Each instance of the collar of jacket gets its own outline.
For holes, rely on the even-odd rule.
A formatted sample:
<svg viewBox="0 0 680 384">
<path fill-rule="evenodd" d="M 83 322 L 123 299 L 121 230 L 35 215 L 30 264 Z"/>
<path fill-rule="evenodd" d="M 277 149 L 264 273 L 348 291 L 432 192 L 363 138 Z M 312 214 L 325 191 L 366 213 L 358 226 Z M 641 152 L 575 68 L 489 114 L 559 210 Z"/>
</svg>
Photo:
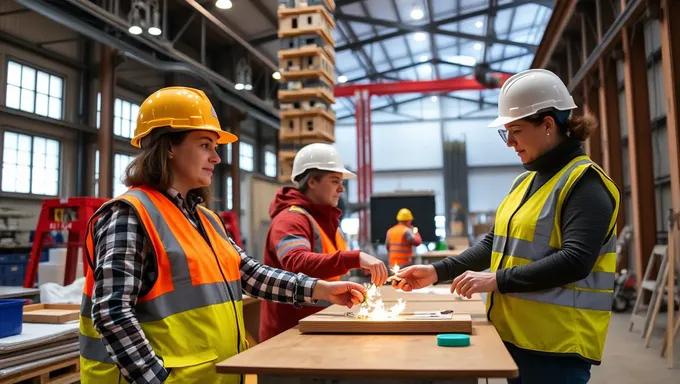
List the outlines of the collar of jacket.
<svg viewBox="0 0 680 384">
<path fill-rule="evenodd" d="M 542 173 L 554 173 L 561 169 L 574 158 L 585 154 L 581 142 L 573 139 L 568 138 L 553 148 L 549 150 L 535 160 L 522 166 L 527 170 Z"/>
</svg>

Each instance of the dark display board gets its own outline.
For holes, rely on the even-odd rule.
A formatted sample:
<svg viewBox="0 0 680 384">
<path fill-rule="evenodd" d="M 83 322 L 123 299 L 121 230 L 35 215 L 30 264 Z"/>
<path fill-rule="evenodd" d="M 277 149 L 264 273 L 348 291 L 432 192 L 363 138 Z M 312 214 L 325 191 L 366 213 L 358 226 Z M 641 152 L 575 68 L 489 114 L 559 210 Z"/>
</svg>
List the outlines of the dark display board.
<svg viewBox="0 0 680 384">
<path fill-rule="evenodd" d="M 397 223 L 396 218 L 397 212 L 402 208 L 408 208 L 412 213 L 414 217 L 413 225 L 417 228 L 424 242 L 435 242 L 439 240 L 435 232 L 435 198 L 433 193 L 424 193 L 422 194 L 394 195 L 375 195 L 371 197 L 370 204 L 371 237 L 373 243 L 384 244 L 387 231 Z"/>
</svg>

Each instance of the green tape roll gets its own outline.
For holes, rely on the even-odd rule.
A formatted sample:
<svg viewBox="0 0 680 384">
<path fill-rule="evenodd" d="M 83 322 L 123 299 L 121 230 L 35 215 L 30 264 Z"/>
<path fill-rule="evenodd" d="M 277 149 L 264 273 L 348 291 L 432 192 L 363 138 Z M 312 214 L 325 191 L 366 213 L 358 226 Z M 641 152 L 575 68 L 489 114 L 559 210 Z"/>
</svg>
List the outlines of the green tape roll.
<svg viewBox="0 0 680 384">
<path fill-rule="evenodd" d="M 438 346 L 445 347 L 464 347 L 470 345 L 470 336 L 466 334 L 438 334 L 437 337 L 437 342 Z"/>
</svg>

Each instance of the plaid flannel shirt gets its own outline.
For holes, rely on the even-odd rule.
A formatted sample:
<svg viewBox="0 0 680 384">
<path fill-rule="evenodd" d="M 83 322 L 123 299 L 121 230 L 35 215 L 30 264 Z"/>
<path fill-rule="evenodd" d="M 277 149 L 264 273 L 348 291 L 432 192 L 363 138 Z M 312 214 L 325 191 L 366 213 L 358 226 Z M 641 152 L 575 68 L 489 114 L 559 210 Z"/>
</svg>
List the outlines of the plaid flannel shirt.
<svg viewBox="0 0 680 384">
<path fill-rule="evenodd" d="M 164 368 L 162 359 L 155 354 L 135 317 L 134 308 L 138 298 L 149 292 L 155 280 L 156 267 L 151 245 L 138 218 L 131 207 L 120 202 L 113 204 L 94 224 L 94 241 L 96 264 L 94 274 L 95 284 L 92 299 L 92 319 L 110 356 L 120 369 L 122 375 L 129 383 L 163 383 L 170 371 Z M 243 291 L 249 295 L 271 301 L 296 304 L 311 302 L 312 291 L 318 279 L 265 266 L 249 257 L 229 239 L 241 256 L 240 274 Z M 196 205 L 202 203 L 201 198 L 191 194 L 186 199 L 174 189 L 169 189 L 167 194 L 204 238 L 196 213 Z"/>
</svg>

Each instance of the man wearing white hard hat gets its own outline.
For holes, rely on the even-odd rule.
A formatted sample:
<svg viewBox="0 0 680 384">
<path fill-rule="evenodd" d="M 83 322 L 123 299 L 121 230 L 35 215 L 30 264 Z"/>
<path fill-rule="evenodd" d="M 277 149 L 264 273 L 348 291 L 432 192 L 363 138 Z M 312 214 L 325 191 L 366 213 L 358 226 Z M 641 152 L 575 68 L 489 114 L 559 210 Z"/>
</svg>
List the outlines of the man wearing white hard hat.
<svg viewBox="0 0 680 384">
<path fill-rule="evenodd" d="M 600 365 L 611 314 L 616 256 L 616 222 L 620 201 L 620 190 L 603 170 L 584 153 L 582 145 L 598 124 L 592 115 L 574 115 L 571 111 L 577 108 L 564 83 L 552 71 L 533 69 L 513 75 L 504 83 L 499 96 L 499 116 L 488 127 L 502 127 L 498 132 L 508 146 L 514 149 L 527 171 L 517 177 L 497 210 L 494 227 L 482 241 L 455 258 L 449 258 L 428 266 L 414 266 L 400 271 L 401 281 L 392 284 L 408 291 L 440 281 L 453 280 L 451 291 L 467 297 L 475 293 L 487 293 L 487 316 L 494 325 L 519 367 L 519 378 L 510 379 L 508 383 L 585 383 L 589 381 L 591 365 Z"/>
<path fill-rule="evenodd" d="M 291 179 L 296 187 L 282 187 L 272 202 L 269 211 L 272 222 L 266 238 L 264 254 L 264 264 L 329 281 L 336 281 L 353 269 L 360 268 L 370 273 L 372 284 L 381 285 L 385 283 L 388 273 L 385 265 L 381 260 L 358 250 L 347 250 L 347 245 L 339 226 L 342 212 L 337 208 L 340 196 L 344 192 L 343 181 L 357 176 L 345 168 L 343 160 L 335 148 L 331 144 L 315 143 L 306 146 L 299 150 L 294 160 Z M 328 303 L 321 302 L 314 306 L 307 306 L 300 308 L 288 307 L 261 302 L 260 338 L 261 342 L 297 325 L 299 320 L 323 309 Z"/>
</svg>

